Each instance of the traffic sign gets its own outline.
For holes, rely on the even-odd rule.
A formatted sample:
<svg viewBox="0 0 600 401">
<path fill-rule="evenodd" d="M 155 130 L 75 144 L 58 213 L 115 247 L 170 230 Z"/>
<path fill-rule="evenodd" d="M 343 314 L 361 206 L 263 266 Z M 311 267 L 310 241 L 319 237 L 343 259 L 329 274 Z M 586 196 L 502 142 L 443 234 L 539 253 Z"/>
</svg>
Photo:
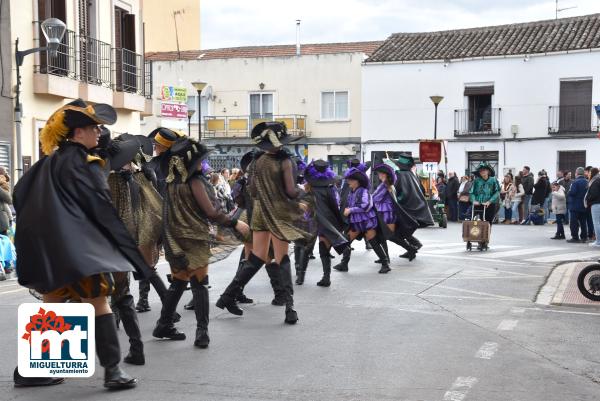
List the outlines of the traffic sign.
<svg viewBox="0 0 600 401">
<path fill-rule="evenodd" d="M 428 174 L 432 174 L 437 173 L 438 169 L 438 163 L 432 162 L 426 162 L 428 163 L 423 163 L 423 172 Z"/>
</svg>

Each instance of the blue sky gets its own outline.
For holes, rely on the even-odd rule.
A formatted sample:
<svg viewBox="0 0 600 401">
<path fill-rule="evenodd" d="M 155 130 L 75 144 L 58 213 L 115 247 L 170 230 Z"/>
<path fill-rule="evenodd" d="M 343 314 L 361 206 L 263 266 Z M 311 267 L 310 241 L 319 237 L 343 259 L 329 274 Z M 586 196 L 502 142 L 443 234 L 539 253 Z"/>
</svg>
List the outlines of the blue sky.
<svg viewBox="0 0 600 401">
<path fill-rule="evenodd" d="M 295 43 L 295 19 L 301 19 L 301 42 L 311 43 L 382 40 L 394 32 L 407 32 L 430 31 L 482 26 L 550 19 L 555 18 L 555 0 L 337 0 L 201 0 L 202 37 L 201 42 L 203 48 L 212 48 L 254 45 L 285 44 Z M 600 0 L 559 0 L 559 8 L 578 6 L 560 13 L 561 18 L 600 12 Z"/>
</svg>

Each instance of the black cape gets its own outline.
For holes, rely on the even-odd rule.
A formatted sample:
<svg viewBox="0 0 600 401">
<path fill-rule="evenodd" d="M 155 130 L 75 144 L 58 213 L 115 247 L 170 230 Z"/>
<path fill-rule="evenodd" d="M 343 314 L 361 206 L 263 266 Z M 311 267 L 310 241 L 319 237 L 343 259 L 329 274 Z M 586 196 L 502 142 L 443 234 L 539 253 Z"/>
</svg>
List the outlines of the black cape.
<svg viewBox="0 0 600 401">
<path fill-rule="evenodd" d="M 311 187 L 311 192 L 315 199 L 316 217 L 318 233 L 326 238 L 331 244 L 338 254 L 342 254 L 344 250 L 348 247 L 349 242 L 347 238 L 343 233 L 345 232 L 345 221 L 341 212 L 337 205 L 337 201 L 333 192 L 337 190 L 331 185 L 318 186 L 314 183 Z"/>
<path fill-rule="evenodd" d="M 395 184 L 395 188 L 399 204 L 411 217 L 417 221 L 420 227 L 425 227 L 434 225 L 433 218 L 417 177 L 409 170 L 398 170 L 396 173 L 397 179 Z"/>
<path fill-rule="evenodd" d="M 19 260 L 17 270 L 19 284 L 42 293 L 46 293 L 99 273 L 136 271 L 142 277 L 148 277 L 150 270 L 139 251 L 135 242 L 118 216 L 112 204 L 105 176 L 98 162 L 88 162 L 88 154 L 82 145 L 66 142 L 53 154 L 40 160 L 16 184 L 14 192 L 14 204 L 17 214 L 15 245 Z"/>
<path fill-rule="evenodd" d="M 419 224 L 416 219 L 407 212 L 397 201 L 397 198 L 394 193 L 391 197 L 394 211 L 396 217 L 395 222 L 395 230 L 392 232 L 384 221 L 381 213 L 377 211 L 378 225 L 378 230 L 384 239 L 397 243 L 403 243 L 405 239 L 413 235 L 415 231 L 419 228 Z"/>
<path fill-rule="evenodd" d="M 168 167 L 169 159 L 167 153 L 169 152 L 165 152 L 160 155 L 153 157 L 149 162 L 145 164 L 145 167 L 154 171 L 156 177 L 153 181 L 157 190 L 162 197 L 165 197 L 167 185 L 166 180 L 168 173 Z"/>
</svg>

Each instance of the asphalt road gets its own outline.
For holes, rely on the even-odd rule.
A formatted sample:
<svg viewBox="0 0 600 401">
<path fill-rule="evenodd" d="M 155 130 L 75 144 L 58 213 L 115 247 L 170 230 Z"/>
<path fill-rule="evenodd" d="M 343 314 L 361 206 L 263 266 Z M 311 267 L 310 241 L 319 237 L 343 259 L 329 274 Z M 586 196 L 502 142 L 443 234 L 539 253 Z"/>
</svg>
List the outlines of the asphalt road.
<svg viewBox="0 0 600 401">
<path fill-rule="evenodd" d="M 297 288 L 295 298 L 300 321 L 296 326 L 283 325 L 284 309 L 270 305 L 272 294 L 266 273 L 260 272 L 245 290 L 257 303 L 246 308 L 243 318 L 234 317 L 214 307 L 215 300 L 234 274 L 238 254 L 211 267 L 211 344 L 207 350 L 194 349 L 192 337 L 195 329 L 194 313 L 181 309 L 192 294 L 185 294 L 179 308 L 183 318 L 179 326 L 190 337 L 183 342 L 158 341 L 150 333 L 159 313 L 159 298 L 152 292 L 153 311 L 139 315 L 146 346 L 147 364 L 142 367 L 125 367 L 128 372 L 140 378 L 138 389 L 119 393 L 107 393 L 102 386 L 102 368 L 93 379 L 71 379 L 58 387 L 35 389 L 13 389 L 12 372 L 16 362 L 17 305 L 34 300 L 14 282 L 0 282 L 0 308 L 3 318 L 0 328 L 0 400 L 304 400 L 386 400 L 571 401 L 600 399 L 600 308 L 545 307 L 534 303 L 535 296 L 556 263 L 580 257 L 591 258 L 600 253 L 585 245 L 573 245 L 549 240 L 555 227 L 495 226 L 489 253 L 467 253 L 461 241 L 459 224 L 451 224 L 448 229 L 426 229 L 416 234 L 426 245 L 413 263 L 399 258 L 400 249 L 390 245 L 393 272 L 380 276 L 373 252 L 365 251 L 362 243 L 356 244 L 348 273 L 332 273 L 333 286 L 326 290 L 315 285 L 321 275 L 320 260 L 311 261 L 305 285 Z M 127 344 L 124 332 L 120 332 L 123 348 Z M 160 265 L 161 272 L 167 273 L 167 265 Z"/>
</svg>

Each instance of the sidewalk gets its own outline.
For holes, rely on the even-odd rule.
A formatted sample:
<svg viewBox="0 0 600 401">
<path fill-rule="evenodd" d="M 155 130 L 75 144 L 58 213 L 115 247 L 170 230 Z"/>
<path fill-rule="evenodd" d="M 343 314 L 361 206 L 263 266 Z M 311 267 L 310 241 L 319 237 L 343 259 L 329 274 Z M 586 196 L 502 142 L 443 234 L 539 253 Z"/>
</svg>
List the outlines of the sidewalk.
<svg viewBox="0 0 600 401">
<path fill-rule="evenodd" d="M 587 262 L 574 262 L 558 265 L 552 272 L 538 294 L 537 298 L 535 302 L 544 305 L 566 306 L 589 307 L 596 307 L 600 308 L 600 302 L 590 300 L 584 297 L 579 290 L 577 284 L 577 278 L 582 269 L 591 264 L 596 262 L 596 260 L 591 260 Z"/>
</svg>

